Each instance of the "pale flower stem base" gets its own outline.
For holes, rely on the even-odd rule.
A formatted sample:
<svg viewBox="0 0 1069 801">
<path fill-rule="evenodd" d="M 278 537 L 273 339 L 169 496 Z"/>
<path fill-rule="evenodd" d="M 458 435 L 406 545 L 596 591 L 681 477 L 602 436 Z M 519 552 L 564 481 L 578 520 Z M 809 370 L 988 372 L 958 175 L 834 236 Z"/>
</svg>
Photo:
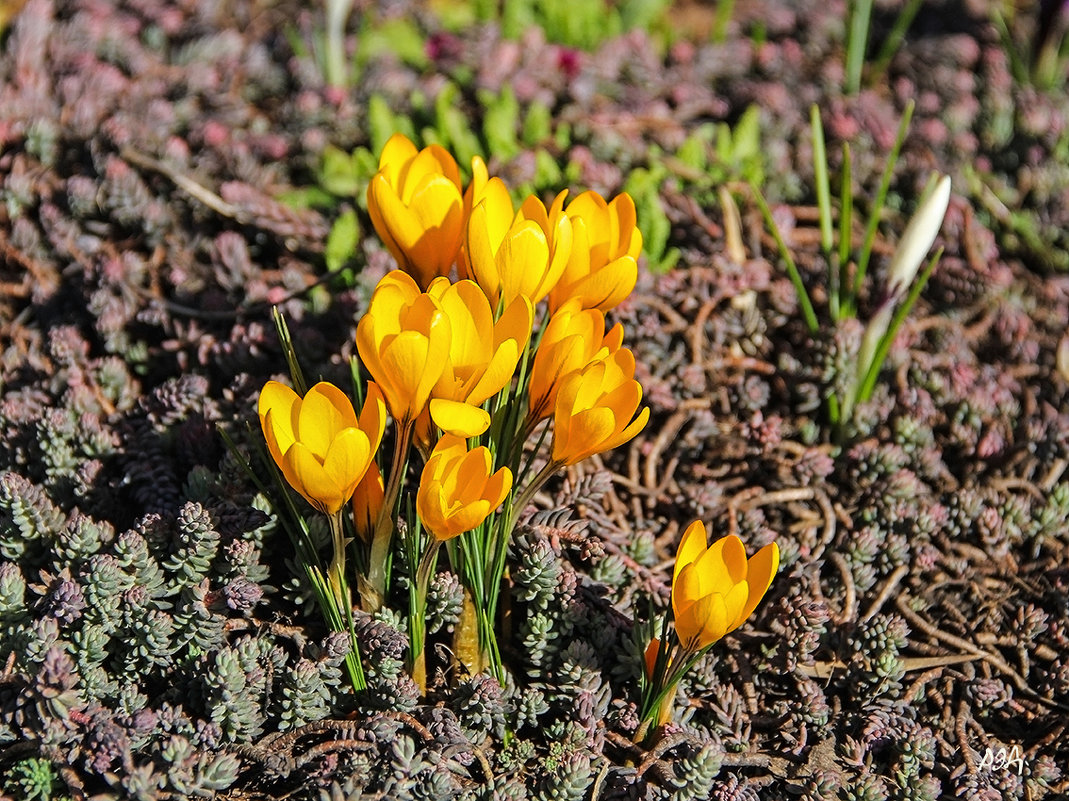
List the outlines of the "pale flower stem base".
<svg viewBox="0 0 1069 801">
<path fill-rule="evenodd" d="M 409 622 L 410 646 L 410 674 L 420 691 L 421 696 L 426 694 L 427 675 L 426 662 L 426 602 L 430 580 L 435 571 L 438 554 L 442 543 L 439 539 L 431 538 L 417 568 L 413 583 L 410 597 Z"/>
<path fill-rule="evenodd" d="M 368 575 L 358 580 L 362 608 L 371 615 L 384 606 L 387 580 L 387 567 L 394 531 L 394 513 L 400 489 L 412 435 L 413 425 L 412 420 L 400 423 L 388 485 L 385 489 L 383 502 L 376 525 L 369 556 Z"/>
<path fill-rule="evenodd" d="M 454 629 L 453 648 L 454 655 L 463 668 L 471 675 L 476 675 L 484 669 L 484 662 L 480 642 L 479 616 L 471 593 L 465 588 L 459 619 Z"/>
</svg>

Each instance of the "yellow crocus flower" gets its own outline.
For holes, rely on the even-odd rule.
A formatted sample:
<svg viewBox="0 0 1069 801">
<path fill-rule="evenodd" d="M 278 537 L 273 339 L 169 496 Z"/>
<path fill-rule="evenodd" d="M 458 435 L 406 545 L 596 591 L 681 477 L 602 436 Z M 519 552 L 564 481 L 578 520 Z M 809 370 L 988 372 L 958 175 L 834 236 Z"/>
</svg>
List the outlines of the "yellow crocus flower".
<svg viewBox="0 0 1069 801">
<path fill-rule="evenodd" d="M 630 294 L 637 282 L 637 259 L 642 249 L 642 236 L 636 225 L 636 214 L 633 199 L 625 192 L 608 203 L 595 191 L 587 191 L 576 197 L 564 210 L 572 224 L 572 247 L 565 270 L 549 295 L 550 309 L 557 309 L 570 299 L 578 298 L 584 308 L 597 308 L 604 312 L 614 308 Z"/>
<path fill-rule="evenodd" d="M 368 211 L 377 233 L 397 261 L 400 268 L 412 276 L 421 288 L 426 288 L 434 277 L 448 275 L 460 246 L 465 220 L 459 170 L 453 157 L 441 146 L 433 144 L 419 151 L 403 134 L 397 133 L 388 140 L 380 156 L 378 171 L 369 183 L 367 194 Z"/>
<path fill-rule="evenodd" d="M 741 540 L 735 535 L 726 536 L 708 546 L 705 525 L 697 519 L 686 530 L 677 550 L 671 593 L 676 632 L 684 649 L 695 652 L 707 647 L 738 627 L 747 619 L 765 594 L 778 568 L 779 560 L 778 546 L 774 542 L 764 547 L 748 560 Z"/>
<path fill-rule="evenodd" d="M 599 309 L 581 309 L 578 300 L 571 300 L 553 314 L 547 324 L 535 354 L 530 373 L 528 426 L 552 415 L 560 383 L 569 374 L 584 367 L 596 359 L 608 357 L 622 346 L 623 328 L 617 323 L 606 335 L 604 314 Z"/>
<path fill-rule="evenodd" d="M 548 211 L 537 197 L 529 196 L 514 215 L 512 201 L 503 182 L 495 177 L 488 180 L 467 222 L 464 255 L 466 275 L 479 283 L 495 308 L 500 298 L 507 304 L 522 293 L 536 304 L 549 294 L 564 272 L 572 246 L 572 224 L 563 210 L 565 190 L 559 194 Z"/>
<path fill-rule="evenodd" d="M 604 452 L 630 440 L 642 430 L 649 417 L 649 407 L 643 408 L 635 418 L 642 396 L 642 388 L 634 378 L 635 359 L 629 348 L 621 348 L 607 358 L 597 360 L 565 377 L 561 383 L 555 402 L 552 463 L 563 466 L 575 464 L 594 454 Z"/>
<path fill-rule="evenodd" d="M 374 292 L 368 310 L 357 325 L 356 342 L 361 360 L 380 387 L 390 414 L 402 425 L 414 422 L 427 405 L 433 388 L 440 378 L 448 362 L 451 340 L 449 319 L 436 299 L 422 292 L 410 276 L 402 271 L 392 271 L 381 279 Z"/>
<path fill-rule="evenodd" d="M 449 352 L 439 379 L 433 389 L 429 408 L 432 419 L 444 431 L 467 437 L 479 435 L 490 425 L 489 415 L 479 406 L 510 383 L 531 333 L 533 314 L 531 301 L 521 295 L 509 302 L 496 322 L 488 299 L 480 287 L 472 281 L 464 280 L 451 284 L 443 277 L 432 282 L 427 294 L 435 300 L 449 319 L 451 335 Z"/>
<path fill-rule="evenodd" d="M 384 501 L 384 483 L 382 475 L 376 463 L 373 459 L 363 478 L 357 486 L 352 497 L 352 512 L 355 531 L 360 539 L 366 543 L 371 543 Z"/>
<path fill-rule="evenodd" d="M 489 450 L 483 445 L 468 451 L 464 438 L 445 433 L 440 439 L 423 469 L 416 499 L 416 509 L 423 526 L 439 541 L 448 540 L 478 526 L 505 500 L 512 486 L 512 473 L 506 466 L 491 474 L 492 464 Z"/>
<path fill-rule="evenodd" d="M 258 412 L 269 451 L 288 483 L 315 508 L 329 515 L 335 514 L 350 498 L 371 464 L 382 438 L 385 424 L 385 409 L 382 395 L 375 383 L 369 383 L 366 400 L 358 418 L 349 399 L 335 386 L 327 382 L 320 382 L 307 391 L 303 399 L 290 388 L 276 381 L 268 381 L 259 395 Z"/>
</svg>

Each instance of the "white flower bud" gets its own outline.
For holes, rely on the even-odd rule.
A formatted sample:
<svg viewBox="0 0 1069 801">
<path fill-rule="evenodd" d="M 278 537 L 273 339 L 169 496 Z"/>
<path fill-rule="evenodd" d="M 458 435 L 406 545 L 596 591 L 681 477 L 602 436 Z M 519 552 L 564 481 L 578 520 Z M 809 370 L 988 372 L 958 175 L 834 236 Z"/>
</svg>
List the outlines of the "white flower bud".
<svg viewBox="0 0 1069 801">
<path fill-rule="evenodd" d="M 949 202 L 951 185 L 949 176 L 943 175 L 937 182 L 933 191 L 928 194 L 910 220 L 902 236 L 889 268 L 888 288 L 890 296 L 895 297 L 903 295 L 907 292 L 942 225 Z"/>
</svg>

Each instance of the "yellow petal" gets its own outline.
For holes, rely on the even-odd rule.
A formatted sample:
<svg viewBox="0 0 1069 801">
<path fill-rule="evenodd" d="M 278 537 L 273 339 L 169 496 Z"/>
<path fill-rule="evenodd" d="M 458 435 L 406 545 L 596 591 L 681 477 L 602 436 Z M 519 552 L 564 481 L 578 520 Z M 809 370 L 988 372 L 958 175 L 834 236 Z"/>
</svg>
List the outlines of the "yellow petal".
<svg viewBox="0 0 1069 801">
<path fill-rule="evenodd" d="M 440 483 L 424 471 L 417 493 L 416 506 L 418 515 L 424 527 L 436 537 L 441 537 L 447 530 L 445 519 L 445 500 Z"/>
<path fill-rule="evenodd" d="M 484 498 L 489 502 L 492 511 L 503 503 L 511 490 L 513 480 L 511 471 L 506 467 L 501 467 L 489 477 L 483 491 Z"/>
<path fill-rule="evenodd" d="M 707 622 L 711 612 L 713 601 L 711 596 L 704 596 L 695 599 L 691 602 L 675 609 L 675 627 L 681 644 L 688 650 L 696 650 L 703 647 L 702 641 Z"/>
<path fill-rule="evenodd" d="M 467 381 L 474 372 L 479 372 L 491 357 L 494 340 L 486 335 L 494 328 L 493 313 L 484 291 L 474 281 L 464 280 L 451 285 L 442 295 L 440 302 L 444 313 L 449 317 L 451 337 L 450 360 L 454 370 L 460 380 Z"/>
<path fill-rule="evenodd" d="M 261 426 L 270 451 L 277 464 L 283 455 L 296 439 L 296 420 L 301 404 L 300 399 L 292 389 L 276 381 L 268 381 L 261 391 L 258 402 L 258 412 L 261 422 Z"/>
<path fill-rule="evenodd" d="M 533 222 L 527 221 L 509 231 L 496 255 L 498 273 L 501 277 L 501 293 L 507 304 L 522 293 L 526 295 L 536 302 L 535 293 L 545 275 L 549 262 L 549 245 L 544 231 Z"/>
<path fill-rule="evenodd" d="M 492 236 L 488 219 L 489 209 L 484 201 L 472 211 L 466 230 L 466 241 L 467 277 L 476 281 L 491 301 L 496 304 L 500 291 L 500 279 L 497 272 L 496 251 L 500 244 L 500 239 L 496 239 Z"/>
<path fill-rule="evenodd" d="M 431 400 L 429 405 L 431 417 L 436 425 L 445 432 L 460 437 L 468 438 L 477 436 L 485 432 L 490 424 L 490 416 L 485 410 L 467 403 L 451 400 L 438 398 Z"/>
<path fill-rule="evenodd" d="M 343 503 L 348 502 L 360 481 L 364 476 L 373 457 L 367 435 L 358 429 L 350 428 L 344 430 L 334 438 L 323 462 L 323 469 L 335 484 L 343 497 Z"/>
<path fill-rule="evenodd" d="M 390 183 L 396 186 L 400 184 L 401 171 L 410 161 L 416 157 L 418 151 L 414 144 L 404 135 L 399 132 L 392 135 L 383 148 L 379 161 L 379 169 Z"/>
<path fill-rule="evenodd" d="M 454 498 L 466 503 L 483 497 L 483 491 L 491 471 L 491 459 L 489 451 L 485 446 L 478 446 L 465 454 L 451 466 L 451 471 L 452 482 L 446 485 L 448 490 Z"/>
<path fill-rule="evenodd" d="M 395 191 L 390 185 L 386 176 L 380 173 L 375 175 L 368 184 L 367 199 L 369 215 L 376 232 L 388 250 L 402 268 L 406 265 L 406 258 L 403 247 L 397 240 L 392 229 L 392 218 L 388 220 L 383 207 L 390 204 L 400 204 Z"/>
<path fill-rule="evenodd" d="M 749 586 L 745 580 L 733 586 L 723 597 L 725 606 L 726 624 L 725 633 L 729 633 L 739 627 L 746 620 L 742 613 L 746 605 L 749 592 Z"/>
<path fill-rule="evenodd" d="M 495 348 L 500 346 L 505 341 L 512 340 L 517 344 L 517 348 L 520 352 L 526 347 L 532 331 L 533 317 L 533 301 L 526 297 L 520 296 L 507 305 L 501 316 L 494 325 L 494 338 Z"/>
<path fill-rule="evenodd" d="M 557 220 L 551 232 L 551 251 L 550 262 L 543 278 L 538 297 L 531 300 L 537 302 L 547 295 L 561 280 L 571 254 L 573 237 L 571 219 L 562 215 Z"/>
<path fill-rule="evenodd" d="M 778 569 L 779 563 L 779 551 L 777 543 L 773 542 L 759 550 L 749 561 L 747 565 L 747 582 L 749 586 L 749 592 L 747 602 L 741 613 L 742 620 L 747 619 L 752 613 L 767 591 Z"/>
<path fill-rule="evenodd" d="M 610 438 L 606 443 L 605 450 L 610 450 L 619 446 L 629 441 L 642 431 L 649 419 L 650 411 L 648 407 L 644 407 L 632 422 L 618 434 Z"/>
<path fill-rule="evenodd" d="M 357 419 L 350 401 L 338 388 L 327 382 L 319 382 L 308 391 L 303 400 L 298 417 L 297 434 L 299 440 L 321 459 L 324 457 L 334 438 L 341 430 L 357 427 Z"/>
<path fill-rule="evenodd" d="M 745 549 L 738 536 L 730 535 L 716 540 L 694 564 L 694 568 L 700 580 L 703 593 L 728 593 L 733 586 L 746 578 L 746 562 Z"/>
<path fill-rule="evenodd" d="M 426 403 L 426 395 L 420 395 L 420 385 L 429 362 L 427 358 L 429 345 L 428 338 L 417 331 L 404 331 L 394 337 L 390 343 L 381 354 L 381 362 L 384 373 L 395 375 L 397 393 L 395 397 L 385 397 L 392 415 L 397 421 L 414 420 Z"/>
<path fill-rule="evenodd" d="M 567 440 L 559 440 L 559 431 L 555 430 L 553 448 L 553 459 L 567 465 L 575 464 L 602 450 L 602 445 L 612 434 L 615 427 L 615 417 L 610 410 L 603 408 L 594 408 L 580 412 L 573 417 L 567 428 Z"/>
<path fill-rule="evenodd" d="M 376 382 L 369 382 L 365 394 L 364 403 L 358 421 L 358 427 L 367 435 L 372 452 L 377 451 L 384 433 L 386 413 L 383 392 Z"/>
<path fill-rule="evenodd" d="M 633 290 L 637 281 L 637 263 L 633 257 L 623 256 L 586 275 L 572 287 L 571 292 L 582 299 L 584 307 L 609 311 L 621 303 Z"/>
<path fill-rule="evenodd" d="M 440 539 L 451 538 L 477 527 L 486 519 L 491 510 L 487 501 L 479 499 L 470 504 L 462 505 L 448 511 L 445 517 L 445 524 L 446 532 L 442 535 L 436 535 Z"/>
<path fill-rule="evenodd" d="M 394 188 L 387 184 L 384 177 L 380 175 L 373 178 L 369 186 L 369 202 L 373 202 L 387 234 L 384 241 L 393 253 L 394 246 L 401 251 L 403 259 L 399 259 L 399 263 L 403 266 L 409 250 L 415 246 L 424 230 L 419 218 L 400 198 Z"/>
<path fill-rule="evenodd" d="M 291 482 L 295 489 L 315 507 L 328 514 L 338 511 L 349 497 L 342 497 L 342 490 L 326 471 L 312 452 L 298 441 L 286 452 L 285 461 L 295 481 Z"/>
<path fill-rule="evenodd" d="M 702 592 L 700 579 L 692 563 L 683 567 L 674 578 L 671 589 L 671 598 L 674 612 L 678 616 L 682 610 L 708 593 Z"/>
<path fill-rule="evenodd" d="M 466 390 L 467 401 L 472 404 L 481 404 L 486 400 L 508 385 L 515 372 L 520 356 L 520 352 L 516 342 L 509 340 L 504 343 L 497 349 L 490 361 L 486 364 L 476 382 Z"/>
<path fill-rule="evenodd" d="M 677 549 L 673 578 L 673 584 L 683 567 L 696 561 L 705 551 L 707 547 L 707 535 L 704 523 L 700 520 L 694 520 L 685 531 Z"/>
<path fill-rule="evenodd" d="M 617 322 L 613 327 L 603 338 L 602 346 L 606 348 L 611 353 L 621 349 L 623 337 L 623 325 Z"/>
<path fill-rule="evenodd" d="M 294 441 L 289 441 L 285 448 L 280 447 L 275 434 L 276 427 L 274 423 L 274 410 L 268 410 L 263 422 L 263 431 L 269 452 L 275 462 L 281 469 L 284 464 L 284 456 L 287 450 L 294 445 Z M 286 475 L 287 482 L 292 483 Z"/>
<path fill-rule="evenodd" d="M 635 205 L 633 200 L 629 194 L 623 193 L 612 200 L 608 206 L 613 222 L 613 234 L 610 240 L 613 246 L 613 257 L 629 254 L 633 259 L 637 259 L 641 246 L 641 236 L 636 226 L 637 218 Z M 635 245 L 635 233 L 638 234 L 637 250 L 632 254 L 631 250 Z"/>
<path fill-rule="evenodd" d="M 472 177 L 464 195 L 464 207 L 466 218 L 470 218 L 472 210 L 480 202 L 489 179 L 486 164 L 480 156 L 476 155 L 471 158 L 471 171 Z"/>
<path fill-rule="evenodd" d="M 698 641 L 698 647 L 703 648 L 721 639 L 727 632 L 727 613 L 723 597 L 718 594 L 709 595 L 708 613 L 701 630 Z"/>
</svg>

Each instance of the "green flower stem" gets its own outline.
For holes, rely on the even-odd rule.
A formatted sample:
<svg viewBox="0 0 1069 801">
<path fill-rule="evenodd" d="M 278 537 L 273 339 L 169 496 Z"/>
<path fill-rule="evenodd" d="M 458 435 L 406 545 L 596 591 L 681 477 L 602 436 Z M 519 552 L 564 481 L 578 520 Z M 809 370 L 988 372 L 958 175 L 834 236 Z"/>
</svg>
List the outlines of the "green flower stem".
<svg viewBox="0 0 1069 801">
<path fill-rule="evenodd" d="M 422 693 L 426 693 L 427 675 L 425 653 L 426 627 L 426 607 L 429 584 L 436 568 L 438 555 L 442 542 L 432 536 L 420 559 L 413 580 L 410 584 L 409 629 L 410 639 L 410 648 L 409 665 L 410 674 Z"/>
<path fill-rule="evenodd" d="M 359 691 L 367 687 L 359 657 L 359 649 L 355 631 L 350 590 L 345 575 L 345 559 L 347 544 L 344 534 L 342 514 L 340 510 L 328 517 L 329 526 L 332 536 L 334 553 L 327 574 L 324 590 L 329 590 L 329 595 L 324 599 L 320 599 L 321 605 L 326 599 L 327 616 L 334 630 L 349 633 L 351 648 L 346 658 L 347 668 L 355 690 Z M 322 585 L 321 572 L 318 577 Z"/>
<path fill-rule="evenodd" d="M 682 645 L 674 628 L 668 629 L 668 624 L 666 620 L 654 670 L 654 675 L 646 684 L 640 709 L 641 723 L 633 738 L 634 743 L 642 743 L 649 739 L 652 733 L 670 720 L 676 687 L 681 679 L 715 643 L 695 651 Z"/>
<path fill-rule="evenodd" d="M 406 419 L 400 422 L 395 443 L 395 450 L 389 480 L 385 489 L 383 501 L 372 540 L 367 574 L 359 583 L 362 606 L 368 613 L 374 613 L 384 605 L 388 575 L 388 565 L 395 524 L 396 507 L 405 470 L 415 421 Z"/>
<path fill-rule="evenodd" d="M 563 463 L 551 460 L 542 469 L 527 485 L 515 500 L 511 506 L 509 517 L 514 521 L 550 477 L 562 467 Z M 511 535 L 511 526 L 509 531 Z"/>
</svg>

